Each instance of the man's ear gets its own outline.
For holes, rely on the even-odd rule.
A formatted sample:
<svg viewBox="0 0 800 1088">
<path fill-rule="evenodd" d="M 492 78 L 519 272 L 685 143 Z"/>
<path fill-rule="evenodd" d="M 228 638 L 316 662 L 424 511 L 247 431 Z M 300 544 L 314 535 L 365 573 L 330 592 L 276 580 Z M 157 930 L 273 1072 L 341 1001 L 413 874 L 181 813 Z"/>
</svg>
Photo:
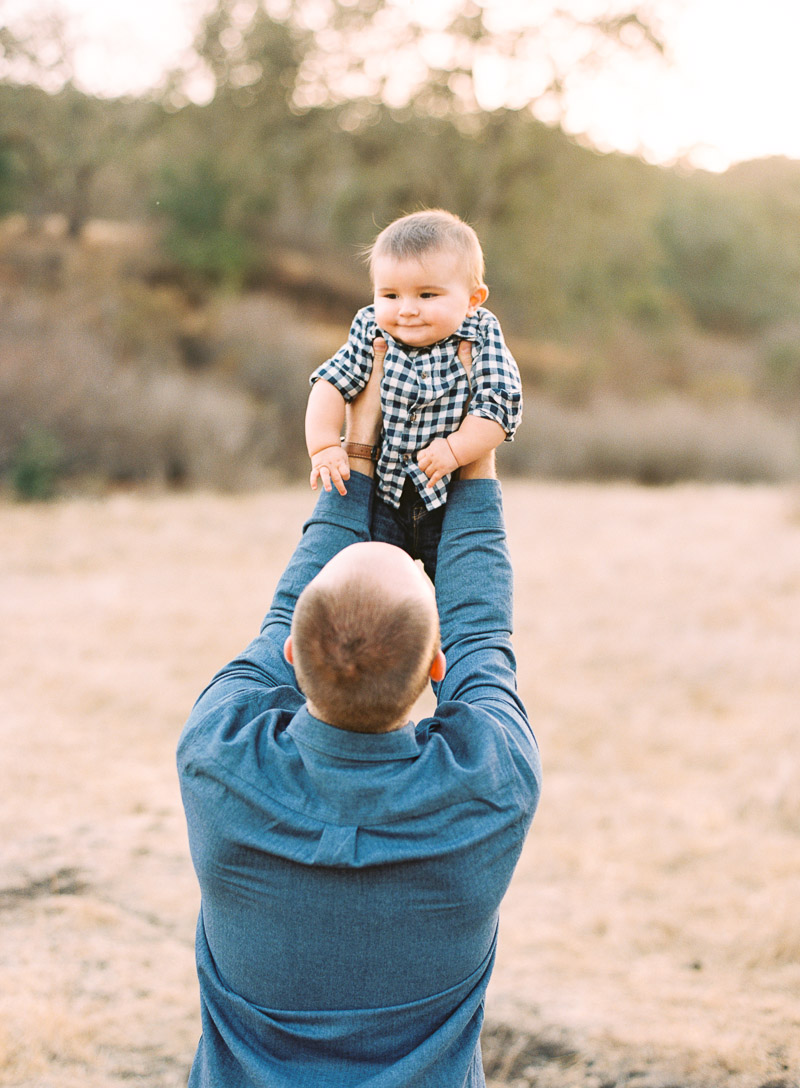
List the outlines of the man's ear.
<svg viewBox="0 0 800 1088">
<path fill-rule="evenodd" d="M 446 672 L 446 661 L 443 652 L 439 649 L 430 667 L 429 674 L 432 680 L 436 682 L 443 680 Z"/>
<path fill-rule="evenodd" d="M 286 639 L 284 645 L 284 654 L 285 658 L 290 665 L 294 665 L 292 641 L 291 633 Z"/>
<path fill-rule="evenodd" d="M 489 294 L 489 290 L 486 284 L 480 284 L 471 294 L 469 302 L 469 307 L 468 314 L 472 315 L 478 307 L 482 305 L 487 299 Z"/>
</svg>

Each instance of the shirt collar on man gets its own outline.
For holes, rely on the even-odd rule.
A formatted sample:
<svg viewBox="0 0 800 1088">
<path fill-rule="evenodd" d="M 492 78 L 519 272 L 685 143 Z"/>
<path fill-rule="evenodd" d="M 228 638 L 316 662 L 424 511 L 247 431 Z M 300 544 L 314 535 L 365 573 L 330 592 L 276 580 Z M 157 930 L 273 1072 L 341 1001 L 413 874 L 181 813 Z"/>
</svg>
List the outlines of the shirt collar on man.
<svg viewBox="0 0 800 1088">
<path fill-rule="evenodd" d="M 354 761 L 375 762 L 418 758 L 420 750 L 416 737 L 414 724 L 410 722 L 401 728 L 387 733 L 374 734 L 353 732 L 330 725 L 314 717 L 303 707 L 297 713 L 286 731 L 297 744 L 337 758 Z"/>
</svg>

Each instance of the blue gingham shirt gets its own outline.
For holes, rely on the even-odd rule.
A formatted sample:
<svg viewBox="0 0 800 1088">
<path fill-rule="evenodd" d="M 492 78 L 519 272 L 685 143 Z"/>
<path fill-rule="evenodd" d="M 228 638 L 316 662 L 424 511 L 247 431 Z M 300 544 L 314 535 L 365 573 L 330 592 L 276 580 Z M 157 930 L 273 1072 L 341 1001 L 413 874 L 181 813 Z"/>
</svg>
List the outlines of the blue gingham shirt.
<svg viewBox="0 0 800 1088">
<path fill-rule="evenodd" d="M 445 476 L 432 488 L 428 488 L 428 478 L 416 462 L 416 455 L 436 438 L 449 436 L 460 427 L 469 400 L 468 413 L 496 421 L 506 433 L 506 440 L 512 440 L 522 414 L 522 385 L 518 368 L 506 345 L 498 320 L 489 310 L 479 307 L 474 316 L 468 316 L 453 336 L 423 348 L 409 348 L 381 330 L 376 323 L 374 305 L 362 308 L 355 316 L 346 345 L 311 374 L 311 383 L 323 379 L 332 384 L 349 402 L 363 390 L 372 370 L 374 338 L 384 336 L 388 345 L 381 388 L 383 431 L 377 471 L 380 497 L 397 508 L 407 475 L 412 479 L 427 509 L 432 510 L 446 503 L 450 475 Z M 460 340 L 470 340 L 473 345 L 472 389 L 457 354 Z"/>
</svg>

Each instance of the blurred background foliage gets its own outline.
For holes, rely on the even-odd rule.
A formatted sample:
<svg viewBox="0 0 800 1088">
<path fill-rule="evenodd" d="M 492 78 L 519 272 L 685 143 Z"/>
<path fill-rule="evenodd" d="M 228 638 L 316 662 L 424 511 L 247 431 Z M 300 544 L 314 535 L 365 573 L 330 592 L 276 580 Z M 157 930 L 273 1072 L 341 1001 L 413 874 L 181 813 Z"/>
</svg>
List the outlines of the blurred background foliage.
<svg viewBox="0 0 800 1088">
<path fill-rule="evenodd" d="M 54 493 L 54 477 L 85 486 L 146 482 L 237 488 L 293 477 L 305 469 L 302 420 L 309 372 L 343 340 L 353 311 L 370 298 L 360 251 L 393 216 L 425 206 L 445 206 L 473 223 L 484 243 L 491 299 L 524 375 L 527 417 L 516 441 L 502 450 L 506 471 L 571 478 L 790 480 L 800 473 L 800 163 L 777 159 L 741 164 L 721 175 L 651 166 L 633 157 L 598 152 L 558 127 L 559 106 L 577 67 L 612 63 L 620 50 L 661 52 L 659 29 L 641 8 L 574 28 L 585 48 L 565 69 L 555 61 L 536 96 L 515 108 L 481 108 L 473 74 L 488 54 L 513 67 L 548 42 L 549 24 L 490 34 L 479 5 L 463 5 L 435 43 L 387 0 L 285 1 L 279 9 L 240 0 L 217 0 L 200 21 L 192 57 L 148 96 L 109 100 L 81 92 L 73 78 L 68 27 L 53 18 L 1 27 L 0 48 L 0 471 L 18 492 Z"/>
</svg>

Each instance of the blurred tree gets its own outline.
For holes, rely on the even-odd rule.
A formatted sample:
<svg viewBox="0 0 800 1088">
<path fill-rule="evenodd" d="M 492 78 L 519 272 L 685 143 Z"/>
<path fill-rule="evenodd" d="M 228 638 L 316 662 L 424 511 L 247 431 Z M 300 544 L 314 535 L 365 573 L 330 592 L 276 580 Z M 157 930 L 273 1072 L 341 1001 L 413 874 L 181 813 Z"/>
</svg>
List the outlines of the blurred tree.
<svg viewBox="0 0 800 1088">
<path fill-rule="evenodd" d="M 16 164 L 24 182 L 20 208 L 33 217 L 53 212 L 65 215 L 70 236 L 78 238 L 89 216 L 95 212 L 94 191 L 99 175 L 110 165 L 125 157 L 152 125 L 156 115 L 151 104 L 129 100 L 108 100 L 85 94 L 75 84 L 74 45 L 67 17 L 55 7 L 19 13 L 5 0 L 0 0 L 0 143 L 13 151 Z"/>
<path fill-rule="evenodd" d="M 6 135 L 0 135 L 0 218 L 19 207 L 20 193 L 20 169 L 17 155 L 11 142 Z"/>
<path fill-rule="evenodd" d="M 236 198 L 237 190 L 234 179 L 225 175 L 223 165 L 208 154 L 179 166 L 164 166 L 161 176 L 159 206 L 170 222 L 163 240 L 168 253 L 201 284 L 208 283 L 234 288 L 240 287 L 252 258 L 246 223 L 246 210 Z"/>
<path fill-rule="evenodd" d="M 218 0 L 201 21 L 194 44 L 195 61 L 186 69 L 170 73 L 160 99 L 168 112 L 157 153 L 163 165 L 155 194 L 159 214 L 169 220 L 165 241 L 170 254 L 206 282 L 241 283 L 249 274 L 257 259 L 257 243 L 271 214 L 286 213 L 280 198 L 298 184 L 298 150 L 303 141 L 296 130 L 304 127 L 291 105 L 297 73 L 311 39 L 309 30 L 271 17 L 261 4 L 246 5 L 236 0 Z M 191 103 L 187 89 L 201 77 L 212 87 L 209 102 L 202 107 Z"/>
<path fill-rule="evenodd" d="M 443 9 L 437 24 L 427 11 L 420 20 L 409 19 L 408 6 L 395 0 L 372 3 L 375 12 L 356 20 L 348 6 L 319 40 L 319 49 L 300 75 L 306 95 L 338 102 L 359 77 L 367 94 L 395 105 L 410 101 L 417 112 L 453 117 L 471 131 L 484 110 L 499 106 L 532 107 L 553 120 L 561 118 L 575 83 L 597 66 L 613 63 L 618 50 L 664 53 L 661 30 L 643 2 L 613 16 L 600 15 L 590 19 L 557 5 L 531 5 L 509 17 L 501 4 L 471 0 Z M 331 0 L 335 12 L 341 5 Z"/>
<path fill-rule="evenodd" d="M 215 7 L 203 19 L 195 40 L 195 52 L 213 81 L 214 97 L 221 96 L 238 108 L 257 107 L 263 126 L 267 129 L 282 122 L 292 101 L 299 69 L 313 42 L 312 32 L 295 23 L 272 18 L 261 4 L 244 5 L 237 0 L 217 0 Z"/>
<path fill-rule="evenodd" d="M 796 289 L 790 286 L 800 267 L 800 257 L 796 236 L 789 247 L 776 229 L 761 201 L 744 194 L 721 201 L 717 187 L 702 182 L 692 187 L 678 189 L 656 222 L 656 232 L 663 248 L 662 275 L 667 286 L 687 304 L 698 323 L 704 328 L 739 335 L 753 333 L 770 322 L 800 314 L 800 304 Z"/>
<path fill-rule="evenodd" d="M 73 47 L 65 14 L 54 7 L 35 8 L 21 11 L 5 0 L 0 0 L 0 81 L 19 84 L 34 83 L 49 90 L 57 90 L 70 78 L 73 72 Z"/>
<path fill-rule="evenodd" d="M 213 81 L 214 93 L 228 92 L 249 103 L 260 97 L 272 113 L 287 103 L 297 110 L 363 100 L 397 106 L 412 104 L 416 113 L 478 120 L 483 109 L 487 69 L 492 68 L 491 83 L 504 82 L 508 101 L 517 108 L 543 102 L 550 120 L 557 119 L 576 82 L 597 67 L 612 64 L 619 51 L 665 55 L 664 34 L 653 7 L 644 0 L 609 15 L 606 9 L 591 18 L 554 5 L 532 5 L 509 21 L 500 4 L 472 0 L 442 8 L 438 18 L 426 10 L 420 18 L 401 0 L 285 0 L 280 4 L 262 0 L 247 5 L 234 0 L 217 0 L 202 20 L 195 44 L 196 64 L 172 76 L 169 93 L 180 100 L 199 67 Z"/>
<path fill-rule="evenodd" d="M 597 62 L 602 49 L 662 49 L 661 39 L 641 7 L 610 18 L 583 20 L 559 11 L 511 30 L 497 29 L 495 11 L 473 3 L 453 7 L 436 27 L 410 18 L 408 6 L 393 0 L 287 0 L 282 4 L 216 0 L 202 21 L 195 41 L 195 64 L 171 76 L 164 97 L 165 105 L 180 112 L 167 153 L 174 163 L 193 161 L 212 145 L 246 203 L 260 206 L 259 238 L 262 262 L 276 245 L 289 244 L 322 252 L 368 241 L 377 227 L 402 211 L 441 203 L 482 226 L 494 225 L 511 203 L 528 218 L 523 193 L 530 197 L 530 178 L 546 155 L 544 130 L 528 109 L 482 111 L 478 87 L 480 67 L 489 56 L 521 72 L 529 60 L 534 43 L 550 43 L 568 30 L 581 35 L 580 56 L 549 58 L 549 76 L 527 104 L 544 97 L 557 100 L 568 91 L 573 71 Z M 207 106 L 188 105 L 190 85 L 202 76 L 210 86 Z M 228 223 L 238 218 L 232 208 L 226 214 Z"/>
<path fill-rule="evenodd" d="M 13 149 L 24 194 L 17 206 L 32 217 L 57 213 L 65 216 L 69 236 L 78 237 L 90 216 L 100 214 L 94 194 L 99 177 L 107 169 L 132 156 L 154 123 L 160 123 L 161 113 L 147 102 L 101 99 L 84 94 L 68 81 L 58 91 L 49 93 L 38 87 L 26 87 L 0 82 L 0 142 Z"/>
</svg>

